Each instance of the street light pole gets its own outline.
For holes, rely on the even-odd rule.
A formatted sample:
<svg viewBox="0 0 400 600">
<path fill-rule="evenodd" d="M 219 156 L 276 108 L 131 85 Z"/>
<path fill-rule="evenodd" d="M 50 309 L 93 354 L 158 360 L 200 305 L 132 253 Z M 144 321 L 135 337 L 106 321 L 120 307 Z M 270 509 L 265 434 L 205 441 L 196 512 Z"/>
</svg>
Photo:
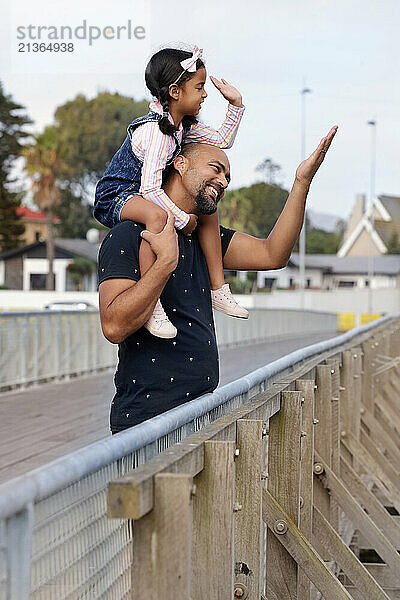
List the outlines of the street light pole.
<svg viewBox="0 0 400 600">
<path fill-rule="evenodd" d="M 305 210 L 303 226 L 300 233 L 299 244 L 299 283 L 301 293 L 300 298 L 300 305 L 301 309 L 305 309 L 305 260 L 306 238 L 306 210 Z M 300 92 L 301 94 L 301 161 L 305 160 L 306 156 L 306 103 L 305 101 L 306 95 L 313 91 L 304 85 Z"/>
<path fill-rule="evenodd" d="M 371 127 L 371 148 L 370 171 L 369 215 L 369 219 L 371 227 L 371 231 L 370 242 L 368 248 L 368 313 L 372 315 L 373 309 L 373 305 L 372 282 L 374 274 L 374 261 L 373 244 L 372 233 L 374 229 L 374 208 L 375 186 L 376 156 L 376 120 L 371 120 L 366 123 Z"/>
</svg>

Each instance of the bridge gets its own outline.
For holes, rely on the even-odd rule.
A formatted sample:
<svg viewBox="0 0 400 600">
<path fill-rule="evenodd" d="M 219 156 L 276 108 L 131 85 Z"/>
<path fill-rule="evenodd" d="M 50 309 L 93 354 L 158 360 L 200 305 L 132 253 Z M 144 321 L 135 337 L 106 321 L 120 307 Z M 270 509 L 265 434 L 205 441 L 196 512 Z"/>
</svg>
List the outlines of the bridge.
<svg viewBox="0 0 400 600">
<path fill-rule="evenodd" d="M 6 480 L 13 470 L 5 471 L 0 487 L 0 597 L 8 600 L 156 598 L 195 600 L 237 598 L 279 600 L 399 598 L 400 588 L 400 531 L 397 517 L 400 509 L 400 420 L 398 416 L 398 388 L 400 373 L 400 318 L 390 316 L 335 337 L 329 315 L 302 316 L 267 312 L 254 315 L 255 329 L 230 331 L 217 323 L 224 382 L 246 372 L 245 354 L 254 367 L 244 375 L 206 395 L 110 438 L 97 425 L 97 440 L 17 478 Z M 62 376 L 68 380 L 51 383 L 58 375 L 48 365 L 65 363 L 65 348 L 73 342 L 66 326 L 58 335 L 37 337 L 52 350 L 53 361 L 48 360 L 48 350 L 40 352 L 41 364 L 32 367 L 28 350 L 23 361 L 20 356 L 42 328 L 26 315 L 13 315 L 20 320 L 20 333 L 1 337 L 3 367 L 6 346 L 16 348 L 0 378 L 7 415 L 15 399 L 20 418 L 37 401 L 58 390 L 58 407 L 63 406 L 66 420 L 95 380 L 99 383 L 93 398 L 101 398 L 108 372 L 88 376 L 89 369 L 110 367 L 93 357 L 105 356 L 82 321 L 77 330 L 89 332 L 90 344 L 82 350 L 76 347 Z M 26 421 L 27 447 L 36 445 L 29 434 L 29 417 Z M 307 346 L 312 336 L 330 338 Z M 273 341 L 275 357 L 263 352 Z M 1 420 L 3 435 L 13 427 Z M 69 442 L 64 439 L 57 449 L 63 453 Z M 48 382 L 36 388 L 25 387 L 44 380 Z M 8 436 L 9 457 L 15 451 Z"/>
</svg>

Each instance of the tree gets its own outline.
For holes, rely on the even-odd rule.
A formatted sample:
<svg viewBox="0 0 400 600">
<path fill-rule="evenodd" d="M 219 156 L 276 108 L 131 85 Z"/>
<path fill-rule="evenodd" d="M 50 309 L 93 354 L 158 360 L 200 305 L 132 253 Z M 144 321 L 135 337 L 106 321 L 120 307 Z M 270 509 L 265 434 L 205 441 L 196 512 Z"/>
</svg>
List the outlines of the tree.
<svg viewBox="0 0 400 600">
<path fill-rule="evenodd" d="M 280 165 L 276 164 L 270 158 L 266 158 L 258 164 L 255 171 L 262 173 L 265 179 L 266 183 L 273 185 L 275 184 L 280 185 L 276 180 L 276 176 L 280 173 L 281 169 Z"/>
<path fill-rule="evenodd" d="M 387 250 L 386 254 L 400 254 L 400 244 L 397 231 L 393 231 L 391 235 L 387 244 Z"/>
<path fill-rule="evenodd" d="M 288 196 L 288 191 L 279 186 L 260 182 L 250 186 L 241 188 L 227 192 L 224 196 L 219 209 L 219 213 L 221 224 L 228 227 L 237 228 L 246 232 L 252 235 L 266 237 L 272 229 L 284 206 Z"/>
<path fill-rule="evenodd" d="M 20 156 L 25 138 L 29 135 L 25 130 L 26 125 L 33 123 L 26 114 L 23 106 L 16 103 L 11 96 L 5 94 L 0 81 L 0 251 L 5 251 L 18 247 L 22 242 L 21 238 L 26 228 L 17 214 L 17 209 L 21 204 L 21 194 L 11 190 L 15 181 L 11 176 L 11 172 L 14 166 L 16 159 Z"/>
<path fill-rule="evenodd" d="M 84 200 L 89 200 L 92 196 L 94 185 L 102 175 L 107 165 L 125 137 L 127 125 L 136 118 L 147 113 L 148 107 L 146 100 L 136 101 L 130 97 L 123 96 L 117 93 L 102 92 L 92 99 L 88 99 L 81 94 L 57 108 L 55 114 L 55 127 L 61 142 L 69 149 L 65 164 L 67 170 L 65 178 L 70 184 L 74 184 L 78 195 Z"/>
<path fill-rule="evenodd" d="M 324 230 L 312 228 L 306 234 L 306 253 L 311 254 L 336 254 L 339 248 L 341 240 L 341 234 L 334 232 L 328 232 Z"/>
<path fill-rule="evenodd" d="M 114 93 L 102 92 L 92 99 L 88 99 L 81 94 L 57 108 L 55 114 L 55 122 L 52 128 L 57 139 L 57 144 L 60 149 L 64 149 L 63 162 L 57 176 L 60 193 L 60 201 L 54 212 L 60 219 L 59 232 L 62 237 L 77 237 L 84 238 L 88 229 L 94 227 L 102 227 L 92 216 L 92 205 L 95 184 L 105 171 L 107 165 L 125 137 L 127 125 L 136 118 L 147 112 L 147 101 L 139 101 Z"/>
<path fill-rule="evenodd" d="M 87 204 L 82 203 L 81 198 L 73 193 L 70 186 L 67 183 L 67 187 L 60 188 L 60 202 L 55 209 L 55 214 L 60 220 L 57 230 L 57 235 L 62 238 L 85 238 L 88 230 L 95 227 L 104 228 L 92 217 L 92 208 Z"/>
<path fill-rule="evenodd" d="M 85 275 L 89 275 L 93 273 L 96 269 L 96 263 L 92 260 L 88 258 L 84 257 L 77 257 L 68 267 L 67 269 L 71 280 L 74 285 L 76 290 L 80 290 L 82 287 L 82 283 Z"/>
<path fill-rule="evenodd" d="M 66 149 L 60 142 L 59 137 L 55 128 L 50 126 L 45 129 L 43 133 L 34 138 L 34 143 L 26 147 L 23 152 L 26 162 L 25 168 L 33 180 L 32 185 L 32 189 L 34 193 L 34 200 L 39 209 L 47 215 L 48 236 L 46 242 L 46 247 L 48 263 L 48 270 L 46 284 L 46 289 L 50 290 L 54 290 L 54 273 L 53 269 L 54 253 L 54 238 L 53 223 L 55 207 L 60 203 L 60 190 L 57 181 L 58 175 L 62 172 L 67 173 L 65 162 Z"/>
</svg>

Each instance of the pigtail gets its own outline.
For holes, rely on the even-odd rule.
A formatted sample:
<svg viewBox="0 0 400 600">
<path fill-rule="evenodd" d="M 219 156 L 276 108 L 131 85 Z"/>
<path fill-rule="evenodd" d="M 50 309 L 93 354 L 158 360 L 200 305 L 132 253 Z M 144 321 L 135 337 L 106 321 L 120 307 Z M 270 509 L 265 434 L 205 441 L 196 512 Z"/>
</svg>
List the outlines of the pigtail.
<svg viewBox="0 0 400 600">
<path fill-rule="evenodd" d="M 198 120 L 196 117 L 187 115 L 183 117 L 182 122 L 183 129 L 190 128 L 190 126 L 198 122 Z"/>
<path fill-rule="evenodd" d="M 176 127 L 174 125 L 169 119 L 169 104 L 168 100 L 167 100 L 162 92 L 164 90 L 160 91 L 160 100 L 163 109 L 163 113 L 162 117 L 159 121 L 159 125 L 160 131 L 164 134 L 168 135 L 173 136 L 176 131 Z M 161 98 L 163 95 L 164 99 Z M 165 92 L 168 94 L 168 91 Z"/>
</svg>

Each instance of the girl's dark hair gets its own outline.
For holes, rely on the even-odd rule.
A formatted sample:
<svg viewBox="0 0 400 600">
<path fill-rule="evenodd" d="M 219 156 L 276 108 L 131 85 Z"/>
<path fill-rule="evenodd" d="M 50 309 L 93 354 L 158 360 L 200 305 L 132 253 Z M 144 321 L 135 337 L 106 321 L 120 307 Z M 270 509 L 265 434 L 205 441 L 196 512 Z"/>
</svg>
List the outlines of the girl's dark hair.
<svg viewBox="0 0 400 600">
<path fill-rule="evenodd" d="M 163 108 L 163 116 L 159 122 L 159 126 L 162 133 L 169 135 L 173 135 L 177 128 L 168 120 L 170 99 L 169 92 L 169 86 L 179 78 L 177 84 L 179 87 L 192 78 L 195 73 L 184 71 L 180 62 L 191 57 L 192 53 L 187 51 L 171 48 L 167 48 L 159 51 L 152 56 L 146 68 L 145 75 L 145 82 L 152 95 L 159 100 Z M 197 121 L 196 118 L 188 115 L 183 118 L 182 123 L 184 127 L 188 126 Z M 204 66 L 203 61 L 199 58 L 196 62 L 196 70 Z"/>
</svg>

